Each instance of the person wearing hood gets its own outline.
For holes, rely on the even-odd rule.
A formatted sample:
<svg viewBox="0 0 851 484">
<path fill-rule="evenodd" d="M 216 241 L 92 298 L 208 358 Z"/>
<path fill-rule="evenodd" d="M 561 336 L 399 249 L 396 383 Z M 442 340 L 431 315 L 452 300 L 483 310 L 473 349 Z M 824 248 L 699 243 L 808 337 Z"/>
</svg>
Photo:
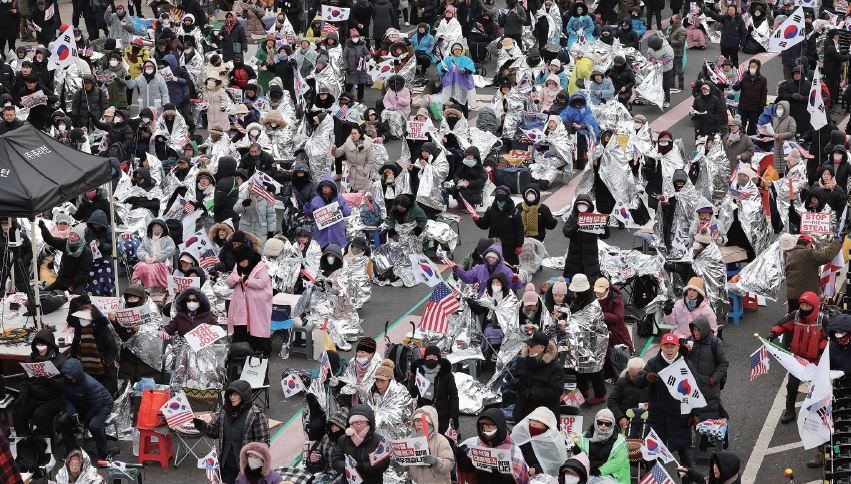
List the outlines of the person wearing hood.
<svg viewBox="0 0 851 484">
<path fill-rule="evenodd" d="M 778 99 L 788 101 L 790 105 L 790 113 L 795 120 L 798 128 L 802 130 L 801 137 L 804 137 L 812 128 L 810 120 L 810 114 L 807 109 L 811 82 L 804 77 L 801 66 L 796 66 L 791 69 L 791 74 L 787 80 L 781 84 L 778 90 Z M 793 46 L 790 50 L 797 50 L 799 47 Z"/>
<path fill-rule="evenodd" d="M 334 146 L 332 149 L 333 155 L 337 157 L 344 157 L 347 165 L 350 179 L 350 187 L 352 191 L 369 191 L 371 188 L 371 175 L 373 171 L 374 164 L 373 141 L 370 137 L 366 136 L 362 127 L 352 123 L 350 134 L 343 145 L 339 147 Z"/>
<path fill-rule="evenodd" d="M 592 104 L 601 104 L 609 101 L 614 97 L 615 91 L 612 82 L 604 74 L 601 70 L 595 68 L 591 76 L 591 81 L 588 85 L 591 95 L 590 100 Z"/>
<path fill-rule="evenodd" d="M 110 392 L 99 382 L 84 371 L 84 367 L 80 360 L 72 357 L 65 361 L 59 370 L 64 380 L 63 394 L 64 412 L 59 418 L 59 423 L 62 433 L 64 443 L 67 448 L 77 448 L 75 434 L 78 425 L 82 424 L 86 426 L 94 439 L 97 449 L 98 459 L 111 459 L 105 432 L 105 422 L 112 410 L 113 404 L 113 398 Z"/>
<path fill-rule="evenodd" d="M 93 305 L 88 295 L 82 295 L 71 300 L 68 315 L 66 319 L 68 326 L 73 329 L 74 333 L 70 346 L 70 357 L 79 359 L 86 372 L 102 384 L 114 396 L 117 391 L 117 370 L 120 358 L 118 342 L 114 339 L 108 318 L 102 314 L 98 308 Z"/>
<path fill-rule="evenodd" d="M 483 192 L 487 179 L 487 174 L 482 165 L 480 152 L 478 148 L 471 145 L 465 150 L 462 165 L 456 169 L 453 176 L 454 186 L 448 190 L 450 195 L 454 197 L 457 202 L 459 207 L 463 205 L 464 199 L 473 206 L 481 205 L 483 200 Z"/>
<path fill-rule="evenodd" d="M 342 246 L 332 243 L 326 246 L 322 251 L 322 256 L 320 260 L 320 274 L 324 277 L 330 277 L 333 273 L 342 268 L 344 263 Z"/>
<path fill-rule="evenodd" d="M 167 288 L 167 277 L 169 272 L 168 265 L 172 259 L 176 250 L 174 242 L 169 236 L 167 224 L 162 219 L 155 219 L 148 224 L 146 236 L 142 240 L 136 252 L 136 256 L 139 262 L 134 267 L 131 281 L 140 282 L 147 290 L 154 287 Z"/>
<path fill-rule="evenodd" d="M 105 92 L 98 85 L 93 75 L 89 74 L 83 74 L 82 79 L 82 88 L 76 91 L 73 96 L 71 106 L 71 113 L 72 122 L 74 127 L 88 127 L 90 115 L 97 119 L 101 118 L 108 104 Z"/>
<path fill-rule="evenodd" d="M 673 71 L 674 53 L 673 49 L 661 35 L 657 34 L 649 38 L 647 43 L 648 47 L 646 55 L 647 59 L 654 65 L 661 64 L 661 68 L 663 77 L 662 85 L 664 92 L 664 99 L 663 108 L 668 108 L 670 105 L 670 90 L 673 85 L 674 72 Z M 661 31 L 661 25 L 658 30 Z"/>
<path fill-rule="evenodd" d="M 270 203 L 265 197 L 256 195 L 253 191 L 246 187 L 238 192 L 238 198 L 233 208 L 239 218 L 237 228 L 241 231 L 255 235 L 259 240 L 261 245 L 265 243 L 268 238 L 272 238 L 277 230 L 277 217 L 274 203 Z M 275 186 L 270 183 L 264 186 L 265 191 L 275 194 Z"/>
<path fill-rule="evenodd" d="M 675 327 L 674 332 L 678 337 L 685 338 L 691 335 L 690 324 L 697 319 L 702 317 L 707 319 L 713 334 L 717 333 L 717 323 L 715 313 L 706 297 L 704 284 L 701 278 L 695 276 L 688 280 L 688 284 L 683 288 L 683 296 L 674 303 L 673 309 L 665 317 L 665 323 Z"/>
<path fill-rule="evenodd" d="M 842 239 L 832 241 L 829 245 L 819 248 L 813 246 L 811 237 L 807 235 L 797 236 L 791 234 L 780 236 L 790 241 L 790 245 L 785 246 L 781 245 L 785 257 L 786 292 L 788 311 L 798 310 L 799 297 L 808 292 L 816 293 L 820 292 L 820 266 L 832 261 L 841 248 L 843 243 Z"/>
<path fill-rule="evenodd" d="M 214 219 L 216 223 L 220 223 L 226 220 L 230 219 L 236 227 L 239 221 L 239 217 L 234 208 L 240 194 L 235 179 L 237 164 L 236 160 L 232 157 L 228 156 L 222 156 L 218 162 L 218 169 L 216 173 L 216 185 L 213 205 Z"/>
<path fill-rule="evenodd" d="M 390 77 L 386 82 L 387 88 L 383 98 L 384 109 L 391 112 L 399 112 L 406 118 L 410 117 L 411 109 L 411 93 L 407 86 L 404 78 L 398 74 Z"/>
<path fill-rule="evenodd" d="M 587 484 L 590 471 L 590 464 L 588 456 L 583 453 L 579 453 L 564 462 L 559 469 L 558 480 L 559 484 Z"/>
<path fill-rule="evenodd" d="M 272 312 L 272 283 L 266 265 L 261 259 L 260 254 L 248 247 L 244 247 L 235 251 L 236 263 L 226 281 L 227 285 L 234 290 L 228 309 L 228 333 L 233 335 L 234 341 L 248 341 L 255 352 L 262 351 L 267 357 L 271 350 L 271 335 L 270 324 Z"/>
<path fill-rule="evenodd" d="M 438 432 L 436 425 L 438 413 L 433 406 L 426 405 L 419 408 L 415 411 L 410 423 L 412 430 L 410 434 L 411 438 L 426 436 L 428 444 L 428 455 L 423 458 L 424 465 L 393 465 L 394 469 L 407 471 L 408 475 L 414 482 L 423 484 L 432 483 L 441 483 L 450 482 L 452 469 L 454 469 L 455 459 L 453 448 L 448 438 Z"/>
<path fill-rule="evenodd" d="M 740 92 L 738 112 L 742 120 L 743 128 L 749 136 L 756 134 L 758 119 L 767 103 L 767 79 L 760 73 L 761 61 L 757 59 L 752 59 L 749 63 L 747 71 L 743 74 L 741 78 L 732 88 Z"/>
<path fill-rule="evenodd" d="M 330 471 L 334 452 L 338 445 L 340 440 L 345 434 L 345 430 L 348 426 L 349 409 L 346 407 L 341 407 L 334 412 L 327 420 L 324 434 L 319 441 L 314 443 L 310 449 L 305 463 L 306 467 L 310 472 L 317 473 L 326 473 Z"/>
<path fill-rule="evenodd" d="M 64 459 L 64 463 L 57 473 L 53 481 L 57 484 L 101 484 L 105 481 L 98 473 L 97 468 L 93 465 L 89 456 L 81 447 L 70 449 Z"/>
<path fill-rule="evenodd" d="M 424 358 L 414 362 L 410 369 L 411 377 L 407 388 L 416 401 L 416 406 L 421 407 L 428 405 L 435 410 L 435 414 L 432 422 L 438 432 L 445 434 L 450 424 L 457 430 L 460 424 L 459 415 L 459 395 L 452 372 L 451 363 L 445 358 L 441 356 L 440 348 L 435 345 L 430 345 L 425 348 Z M 422 392 L 416 382 L 417 374 L 425 378 L 429 383 Z"/>
<path fill-rule="evenodd" d="M 819 298 L 815 292 L 807 291 L 798 298 L 798 308 L 789 312 L 774 325 L 768 336 L 768 341 L 773 341 L 783 334 L 791 333 L 791 353 L 798 357 L 806 360 L 813 364 L 817 364 L 821 353 L 827 345 L 826 322 L 823 320 L 827 317 L 819 312 Z M 800 380 L 790 373 L 788 377 L 786 401 L 786 407 L 780 421 L 784 424 L 792 422 L 795 418 L 795 406 Z"/>
<path fill-rule="evenodd" d="M 724 102 L 713 94 L 711 86 L 708 82 L 704 82 L 700 88 L 700 95 L 694 99 L 692 107 L 692 112 L 695 128 L 695 137 L 706 136 L 711 137 L 718 133 L 726 120 L 727 119 L 726 106 Z"/>
<path fill-rule="evenodd" d="M 43 220 L 39 224 L 43 241 L 48 245 L 63 254 L 62 260 L 56 280 L 45 288 L 45 290 L 66 290 L 73 294 L 84 294 L 91 279 L 90 273 L 93 266 L 93 255 L 85 240 L 85 227 L 81 224 L 73 227 L 68 235 L 67 239 L 55 237 L 51 234 Z"/>
<path fill-rule="evenodd" d="M 242 468 L 240 464 L 240 457 L 242 449 L 249 443 L 256 443 L 268 446 L 270 442 L 270 436 L 267 416 L 259 406 L 252 403 L 251 390 L 250 384 L 243 380 L 235 380 L 229 384 L 225 392 L 224 403 L 220 411 L 212 415 L 209 424 L 200 418 L 194 418 L 193 423 L 196 429 L 204 435 L 217 440 L 218 454 L 222 481 L 228 483 L 235 481 Z"/>
<path fill-rule="evenodd" d="M 674 193 L 662 195 L 658 197 L 661 204 L 660 209 L 657 209 L 657 216 L 661 216 L 661 222 L 663 237 L 663 242 L 667 250 L 671 251 L 674 226 L 674 220 L 678 203 L 678 194 L 686 185 L 689 181 L 688 175 L 684 169 L 676 169 L 672 176 L 672 185 L 674 189 Z"/>
<path fill-rule="evenodd" d="M 632 20 L 626 19 L 620 22 L 620 26 L 617 31 L 617 37 L 624 47 L 630 47 L 638 50 L 641 37 L 632 27 Z"/>
<path fill-rule="evenodd" d="M 824 199 L 824 203 L 832 209 L 838 221 L 843 216 L 847 203 L 847 194 L 845 185 L 839 183 L 838 177 L 834 176 L 834 165 L 824 165 L 817 170 L 819 177 L 817 183 L 810 189 L 811 193 L 820 189 Z M 834 149 L 833 156 L 837 155 L 837 151 L 841 151 L 841 155 L 847 156 L 847 152 L 843 149 Z M 839 165 L 844 169 L 847 182 L 847 162 L 845 166 Z"/>
<path fill-rule="evenodd" d="M 617 94 L 618 101 L 630 108 L 629 101 L 632 96 L 632 91 L 635 84 L 635 76 L 632 70 L 629 66 L 625 57 L 619 55 L 614 57 L 612 66 L 606 73 L 606 77 L 610 79 Z"/>
<path fill-rule="evenodd" d="M 138 168 L 133 175 L 133 186 L 141 188 L 143 192 L 148 194 L 148 196 L 142 195 L 136 195 L 125 199 L 124 203 L 129 204 L 133 209 L 138 208 L 143 208 L 148 210 L 155 216 L 159 215 L 161 201 L 157 195 L 161 194 L 161 190 L 156 186 L 156 182 L 151 175 L 149 170 L 144 168 Z"/>
<path fill-rule="evenodd" d="M 514 425 L 511 435 L 516 444 L 519 445 L 525 460 L 529 468 L 529 475 L 533 476 L 541 474 L 552 476 L 558 475 L 559 468 L 567 458 L 567 451 L 564 444 L 564 437 L 558 427 L 558 422 L 554 413 L 549 408 L 541 406 L 535 409 L 525 418 Z"/>
<path fill-rule="evenodd" d="M 347 217 L 351 214 L 351 210 L 345 199 L 338 192 L 337 186 L 327 174 L 326 177 L 316 186 L 316 194 L 309 204 L 304 204 L 304 213 L 309 217 L 314 217 L 317 210 L 321 210 L 326 211 L 330 210 L 335 211 L 339 210 L 343 218 Z M 323 228 L 317 227 L 313 237 L 320 245 L 323 248 L 332 243 L 336 244 L 341 247 L 346 245 L 347 241 L 345 233 L 345 220 L 342 219 L 337 222 Z"/>
<path fill-rule="evenodd" d="M 488 230 L 488 238 L 500 240 L 503 250 L 507 252 L 505 260 L 508 264 L 515 265 L 519 264 L 518 256 L 522 251 L 522 246 L 524 238 L 524 228 L 523 221 L 510 196 L 510 190 L 505 186 L 501 185 L 494 190 L 494 202 L 485 212 L 482 216 L 474 215 L 473 220 L 477 227 Z"/>
<path fill-rule="evenodd" d="M 704 317 L 698 317 L 689 324 L 691 335 L 684 343 L 686 351 L 685 359 L 687 360 L 700 389 L 707 403 L 705 407 L 695 410 L 695 414 L 700 420 L 726 418 L 727 414 L 724 410 L 721 401 L 721 391 L 726 381 L 729 364 L 723 341 L 716 336 L 711 328 L 708 320 Z"/>
<path fill-rule="evenodd" d="M 431 26 L 427 23 L 422 22 L 418 25 L 415 33 L 411 38 L 412 44 L 416 58 L 417 69 L 417 73 L 420 77 L 425 73 L 431 64 L 435 64 L 439 61 L 434 55 L 435 38 L 431 34 Z"/>
<path fill-rule="evenodd" d="M 26 379 L 21 387 L 20 392 L 12 407 L 12 411 L 15 433 L 19 436 L 27 436 L 33 433 L 43 436 L 50 436 L 54 433 L 53 418 L 64 410 L 63 393 L 63 380 L 61 376 L 57 375 L 52 377 L 38 376 Z M 36 334 L 31 344 L 31 353 L 25 362 L 32 363 L 50 362 L 59 370 L 67 359 L 56 344 L 53 332 L 44 328 Z"/>
<path fill-rule="evenodd" d="M 106 121 L 106 111 L 103 116 L 104 122 L 90 113 L 89 120 L 94 127 L 106 131 L 108 138 L 108 147 L 107 152 L 109 157 L 117 158 L 121 161 L 126 161 L 131 159 L 133 153 L 134 129 L 129 125 L 127 112 L 123 110 L 115 110 L 113 115 L 111 121 Z"/>
<path fill-rule="evenodd" d="M 846 373 L 851 372 L 851 315 L 845 314 L 841 314 L 832 320 L 828 328 L 830 362 L 831 364 L 831 370 L 845 371 Z"/>
<path fill-rule="evenodd" d="M 608 238 L 609 234 L 608 225 L 604 230 L 604 234 L 597 234 L 583 231 L 578 223 L 580 215 L 594 212 L 594 204 L 590 196 L 585 194 L 579 194 L 574 203 L 571 213 L 564 225 L 563 233 L 570 241 L 563 273 L 565 279 L 571 279 L 574 274 L 581 273 L 594 278 L 600 276 L 600 269 L 598 251 L 598 240 Z"/>
<path fill-rule="evenodd" d="M 545 238 L 546 231 L 555 229 L 558 222 L 547 205 L 541 203 L 540 191 L 537 184 L 533 183 L 526 188 L 523 194 L 523 201 L 517 207 L 517 214 L 522 221 L 524 236 L 533 238 L 543 242 Z"/>
<path fill-rule="evenodd" d="M 851 175 L 851 165 L 848 161 L 848 152 L 845 148 L 844 144 L 836 144 L 830 153 L 831 155 L 829 160 L 825 161 L 824 165 L 832 167 L 835 178 L 836 185 L 844 192 L 848 186 L 849 175 Z M 823 175 L 823 172 L 817 172 L 816 175 Z"/>
<path fill-rule="evenodd" d="M 626 440 L 622 434 L 616 430 L 616 421 L 611 410 L 604 408 L 597 412 L 592 424 L 580 437 L 575 444 L 581 452 L 587 454 L 590 462 L 590 476 L 608 477 L 620 483 L 631 482 L 629 457 Z"/>
<path fill-rule="evenodd" d="M 393 202 L 392 207 L 385 220 L 387 229 L 387 233 L 389 237 L 394 238 L 398 236 L 396 229 L 396 224 L 405 224 L 415 222 L 415 225 L 412 231 L 414 235 L 420 235 L 425 229 L 428 220 L 425 213 L 419 205 L 414 201 L 412 196 L 407 194 L 400 194 Z"/>
<path fill-rule="evenodd" d="M 587 160 L 587 152 L 588 138 L 598 139 L 600 135 L 600 128 L 591 108 L 587 104 L 584 94 L 578 92 L 571 97 L 567 107 L 561 111 L 560 116 L 570 134 L 576 133 L 583 136 L 578 136 L 577 145 L 578 150 L 576 164 L 579 169 L 583 168 Z"/>
<path fill-rule="evenodd" d="M 126 79 L 126 84 L 129 89 L 136 89 L 139 94 L 139 100 L 138 104 L 140 109 L 153 106 L 159 109 L 170 102 L 168 87 L 162 76 L 158 73 L 156 63 L 150 59 L 144 62 L 143 68 L 141 74 L 134 78 Z M 132 72 L 128 76 L 132 76 Z"/>
<path fill-rule="evenodd" d="M 240 452 L 240 472 L 235 481 L 235 484 L 278 484 L 282 482 L 281 476 L 272 466 L 272 457 L 268 445 L 256 442 L 249 442 L 244 445 Z"/>
<path fill-rule="evenodd" d="M 121 346 L 120 351 L 120 363 L 118 377 L 133 382 L 145 377 L 159 378 L 160 374 L 160 367 L 153 368 L 136 355 L 128 346 Z M 138 284 L 130 284 L 121 294 L 119 309 L 147 308 L 151 315 L 150 321 L 157 321 L 160 315 L 157 307 L 148 296 L 144 287 Z M 127 327 L 120 325 L 114 312 L 107 313 L 107 319 L 111 322 L 112 328 L 120 339 L 122 344 L 126 343 L 136 335 L 142 326 L 136 325 Z"/>
<path fill-rule="evenodd" d="M 511 291 L 518 291 L 522 286 L 522 281 L 512 271 L 507 265 L 503 259 L 503 252 L 500 244 L 493 243 L 491 239 L 482 239 L 488 240 L 491 244 L 482 255 L 483 262 L 475 265 L 466 271 L 460 266 L 455 266 L 453 270 L 453 274 L 462 281 L 468 284 L 478 283 L 478 297 L 481 297 L 484 293 L 492 276 L 497 273 L 501 273 L 509 283 Z"/>
<path fill-rule="evenodd" d="M 559 404 L 565 378 L 564 371 L 557 358 L 558 353 L 556 343 L 545 333 L 537 331 L 526 341 L 526 345 L 522 350 L 517 366 L 511 374 L 510 387 L 517 395 L 513 413 L 513 421 L 518 422 L 528 415 L 535 409 L 542 406 L 549 408 L 555 415 L 559 410 Z"/>
<path fill-rule="evenodd" d="M 713 204 L 703 197 L 695 208 L 696 215 L 692 222 L 689 231 L 689 241 L 693 244 L 699 235 L 707 236 L 710 241 L 714 242 L 720 247 L 726 245 L 727 241 L 726 235 L 721 229 L 717 218 L 715 214 L 715 208 Z"/>
<path fill-rule="evenodd" d="M 369 456 L 381 445 L 384 437 L 377 433 L 375 426 L 375 414 L 369 406 L 364 404 L 358 404 L 352 406 L 349 412 L 345 434 L 339 438 L 331 459 L 331 469 L 344 476 L 347 468 L 346 461 L 348 457 L 355 461 L 355 468 L 365 484 L 379 484 L 383 482 L 383 475 L 390 465 L 390 459 L 383 459 L 373 464 Z"/>
<path fill-rule="evenodd" d="M 754 154 L 754 144 L 750 137 L 744 132 L 741 119 L 737 117 L 728 122 L 728 126 L 729 132 L 723 136 L 723 146 L 730 166 L 736 167 L 739 162 L 749 163 Z"/>
<path fill-rule="evenodd" d="M 210 303 L 206 295 L 199 288 L 187 288 L 177 295 L 174 302 L 175 314 L 163 328 L 160 334 L 161 339 L 167 340 L 176 334 L 183 336 L 201 324 L 208 324 L 213 325 L 217 324 L 218 319 L 216 315 L 212 312 Z"/>
<path fill-rule="evenodd" d="M 292 184 L 293 194 L 297 203 L 297 209 L 302 210 L 309 205 L 316 193 L 316 185 L 314 184 L 312 170 L 306 162 L 302 161 L 298 161 L 293 165 L 292 174 Z"/>
<path fill-rule="evenodd" d="M 779 101 L 774 107 L 773 114 L 770 121 L 774 132 L 773 139 L 774 137 L 774 168 L 780 173 L 783 168 L 782 163 L 784 155 L 784 147 L 786 140 L 794 140 L 798 128 L 795 119 L 791 116 L 789 102 L 787 101 Z"/>
<path fill-rule="evenodd" d="M 543 86 L 540 90 L 536 101 L 540 103 L 541 112 L 546 112 L 550 110 L 555 102 L 558 95 L 561 90 L 560 78 L 554 74 L 549 74 L 543 84 Z"/>
<path fill-rule="evenodd" d="M 695 483 L 704 484 L 741 484 L 741 478 L 739 472 L 741 463 L 740 458 L 731 452 L 725 451 L 719 451 L 712 454 L 709 459 L 709 475 L 705 476 L 692 468 L 678 466 L 677 471 Z"/>
<path fill-rule="evenodd" d="M 236 54 L 240 54 L 247 51 L 247 38 L 243 26 L 237 20 L 234 12 L 227 12 L 225 19 L 217 36 L 215 34 L 212 38 L 211 46 L 215 49 L 221 48 L 223 62 L 229 62 L 233 60 Z"/>
<path fill-rule="evenodd" d="M 509 433 L 505 416 L 501 408 L 488 408 L 478 416 L 476 424 L 477 435 L 466 439 L 459 447 L 459 451 L 456 455 L 458 467 L 458 481 L 473 484 L 506 484 L 525 483 L 529 482 L 529 473 L 520 448 Z M 503 474 L 496 469 L 488 471 L 475 468 L 468 454 L 473 446 L 492 448 L 508 451 L 510 462 L 510 473 Z"/>
<path fill-rule="evenodd" d="M 592 46 L 594 42 L 594 22 L 590 16 L 587 5 L 582 2 L 576 2 L 571 7 L 570 16 L 565 27 L 565 33 L 568 37 L 566 48 L 568 52 L 579 37 L 581 31 Z"/>
</svg>

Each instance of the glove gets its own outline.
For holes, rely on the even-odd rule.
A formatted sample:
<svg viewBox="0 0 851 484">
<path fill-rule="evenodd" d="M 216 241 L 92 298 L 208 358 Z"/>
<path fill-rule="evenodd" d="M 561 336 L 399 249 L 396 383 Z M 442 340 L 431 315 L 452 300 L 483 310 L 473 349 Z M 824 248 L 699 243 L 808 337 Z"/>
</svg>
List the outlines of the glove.
<svg viewBox="0 0 851 484">
<path fill-rule="evenodd" d="M 433 455 L 427 455 L 423 457 L 423 461 L 427 466 L 431 467 L 435 466 L 438 462 L 437 458 Z"/>
<path fill-rule="evenodd" d="M 332 375 L 329 379 L 328 381 L 331 386 L 334 387 L 338 386 L 339 384 L 339 380 L 336 376 Z"/>
<path fill-rule="evenodd" d="M 646 374 L 646 378 L 648 382 L 653 383 L 658 382 L 660 378 L 658 374 L 655 372 L 649 372 Z"/>
<path fill-rule="evenodd" d="M 159 336 L 160 339 L 163 340 L 169 340 L 173 337 L 165 331 L 163 330 L 164 331 L 160 331 Z"/>
<path fill-rule="evenodd" d="M 521 247 L 516 247 L 514 253 L 515 251 L 515 255 L 518 256 L 523 252 L 523 248 Z"/>
<path fill-rule="evenodd" d="M 48 231 L 48 229 L 43 219 L 39 221 L 39 227 L 44 233 L 44 231 Z"/>
<path fill-rule="evenodd" d="M 206 430 L 207 424 L 204 420 L 197 418 L 193 418 L 193 424 L 197 431 L 203 432 Z"/>
<path fill-rule="evenodd" d="M 267 239 L 270 239 L 274 238 L 275 234 L 275 232 L 274 231 L 271 231 L 267 232 Z"/>
<path fill-rule="evenodd" d="M 779 335 L 775 332 L 773 330 L 769 332 L 768 337 L 768 341 L 774 341 Z"/>
<path fill-rule="evenodd" d="M 480 216 L 476 214 L 472 215 L 473 222 L 474 221 L 478 221 L 480 218 Z"/>
<path fill-rule="evenodd" d="M 715 387 L 716 385 L 716 381 L 714 377 L 710 377 L 709 379 L 709 383 L 710 387 Z"/>
<path fill-rule="evenodd" d="M 247 207 L 251 205 L 251 200 L 252 199 L 248 198 L 244 200 L 243 199 L 242 206 Z"/>
</svg>

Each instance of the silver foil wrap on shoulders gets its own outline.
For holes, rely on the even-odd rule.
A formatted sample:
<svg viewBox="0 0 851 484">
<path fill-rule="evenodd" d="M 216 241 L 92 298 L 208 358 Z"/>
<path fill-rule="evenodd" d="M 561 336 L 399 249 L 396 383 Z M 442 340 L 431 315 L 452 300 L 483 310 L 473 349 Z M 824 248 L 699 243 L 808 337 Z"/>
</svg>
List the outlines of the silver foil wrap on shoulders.
<svg viewBox="0 0 851 484">
<path fill-rule="evenodd" d="M 447 223 L 433 220 L 428 220 L 423 234 L 426 239 L 433 240 L 438 243 L 447 247 L 449 247 L 450 251 L 454 251 L 458 244 L 459 236 Z"/>
<path fill-rule="evenodd" d="M 133 393 L 133 384 L 130 382 L 125 382 L 124 387 L 120 389 L 118 397 L 114 399 L 112 410 L 105 422 L 104 428 L 108 436 L 114 437 L 118 440 L 126 440 L 135 428 L 134 421 L 134 413 L 132 409 L 131 397 Z"/>
<path fill-rule="evenodd" d="M 782 251 L 777 240 L 770 245 L 766 250 L 759 252 L 754 260 L 739 272 L 740 280 L 735 286 L 739 293 L 748 293 L 762 296 L 773 301 L 778 301 L 780 290 L 785 280 L 785 263 Z"/>
<path fill-rule="evenodd" d="M 469 415 L 478 415 L 483 410 L 485 406 L 501 402 L 503 397 L 495 391 L 490 389 L 484 384 L 478 381 L 468 374 L 459 372 L 453 373 L 458 392 L 459 400 L 459 411 L 464 414 Z"/>
<path fill-rule="evenodd" d="M 123 347 L 130 351 L 147 365 L 156 370 L 161 368 L 163 356 L 163 343 L 159 336 L 159 323 L 160 317 L 157 313 L 151 322 L 146 324 L 142 324 L 136 334 L 123 343 Z"/>
<path fill-rule="evenodd" d="M 407 388 L 394 380 L 390 380 L 390 384 L 384 395 L 379 395 L 376 390 L 370 391 L 367 402 L 375 414 L 376 432 L 388 439 L 395 440 L 406 437 L 410 432 L 410 423 L 416 403 L 412 398 Z"/>
<path fill-rule="evenodd" d="M 595 300 L 580 310 L 572 313 L 568 319 L 567 326 L 567 338 L 569 347 L 565 367 L 570 368 L 575 368 L 578 373 L 592 373 L 601 371 L 604 363 L 608 342 L 609 334 L 599 302 Z"/>
</svg>

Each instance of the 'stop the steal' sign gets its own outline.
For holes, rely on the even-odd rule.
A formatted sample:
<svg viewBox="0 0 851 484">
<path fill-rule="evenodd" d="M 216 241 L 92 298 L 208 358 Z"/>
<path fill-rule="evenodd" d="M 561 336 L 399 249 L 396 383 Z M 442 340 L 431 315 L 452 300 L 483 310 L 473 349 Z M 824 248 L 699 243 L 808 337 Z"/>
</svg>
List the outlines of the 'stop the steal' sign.
<svg viewBox="0 0 851 484">
<path fill-rule="evenodd" d="M 826 235 L 831 233 L 831 212 L 803 212 L 801 215 L 801 225 L 800 229 L 801 233 Z"/>
<path fill-rule="evenodd" d="M 583 213 L 578 216 L 577 222 L 579 226 L 579 230 L 588 233 L 599 234 L 603 234 L 608 223 L 608 215 L 597 213 Z"/>
<path fill-rule="evenodd" d="M 206 347 L 214 343 L 220 339 L 226 336 L 226 331 L 218 326 L 205 324 L 201 324 L 189 332 L 184 336 L 187 342 L 193 351 L 197 352 Z"/>
<path fill-rule="evenodd" d="M 45 362 L 29 363 L 20 363 L 20 364 L 30 378 L 43 377 L 53 377 L 59 375 L 59 371 L 51 361 L 43 361 Z"/>
<path fill-rule="evenodd" d="M 188 287 L 200 288 L 200 277 L 179 277 L 170 275 L 167 277 L 168 285 L 168 293 L 176 296 Z"/>
</svg>

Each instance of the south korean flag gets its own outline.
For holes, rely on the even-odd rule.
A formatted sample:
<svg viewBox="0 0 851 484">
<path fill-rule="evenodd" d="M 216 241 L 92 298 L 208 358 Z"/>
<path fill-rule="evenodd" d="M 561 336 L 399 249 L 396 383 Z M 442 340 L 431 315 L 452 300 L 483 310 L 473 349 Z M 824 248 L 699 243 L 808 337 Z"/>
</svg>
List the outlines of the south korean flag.
<svg viewBox="0 0 851 484">
<path fill-rule="evenodd" d="M 806 39 L 806 34 L 804 20 L 804 11 L 802 7 L 798 7 L 771 35 L 769 42 L 769 47 L 768 52 L 775 53 L 780 53 Z"/>
<path fill-rule="evenodd" d="M 658 373 L 660 379 L 667 387 L 672 397 L 681 403 L 681 414 L 685 415 L 691 413 L 693 409 L 698 409 L 706 406 L 707 402 L 700 391 L 696 380 L 690 371 L 684 359 L 680 357 L 663 370 Z"/>
</svg>

